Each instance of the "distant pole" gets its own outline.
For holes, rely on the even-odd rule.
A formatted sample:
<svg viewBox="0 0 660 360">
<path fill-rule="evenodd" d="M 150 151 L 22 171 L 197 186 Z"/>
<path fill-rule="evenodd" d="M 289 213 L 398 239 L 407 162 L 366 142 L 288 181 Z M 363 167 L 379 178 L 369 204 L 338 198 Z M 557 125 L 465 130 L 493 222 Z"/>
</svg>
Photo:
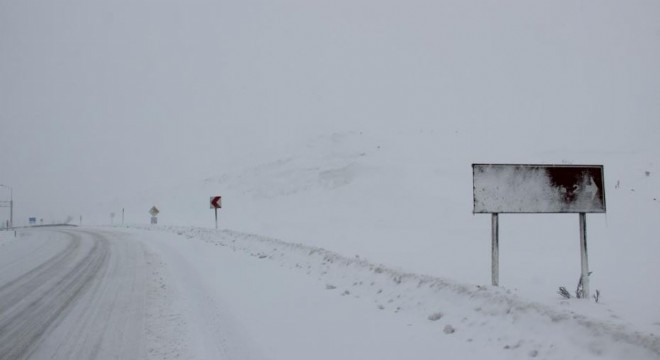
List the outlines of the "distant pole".
<svg viewBox="0 0 660 360">
<path fill-rule="evenodd" d="M 492 213 L 492 286 L 499 286 L 499 230 L 498 213 Z"/>
<path fill-rule="evenodd" d="M 218 227 L 218 209 L 216 208 L 214 208 L 215 212 L 215 228 L 217 231 Z"/>
<path fill-rule="evenodd" d="M 581 266 L 581 280 L 582 284 L 583 298 L 588 299 L 590 294 L 589 283 L 589 268 L 588 264 L 587 243 L 586 213 L 579 213 L 580 237 Z"/>
<path fill-rule="evenodd" d="M 1 187 L 4 187 L 9 189 L 10 191 L 10 200 L 9 204 L 10 210 L 10 214 L 9 227 L 12 227 L 13 229 L 13 188 L 9 186 L 2 184 L 0 184 Z"/>
<path fill-rule="evenodd" d="M 122 225 L 124 225 L 125 210 L 126 209 L 122 208 Z"/>
</svg>

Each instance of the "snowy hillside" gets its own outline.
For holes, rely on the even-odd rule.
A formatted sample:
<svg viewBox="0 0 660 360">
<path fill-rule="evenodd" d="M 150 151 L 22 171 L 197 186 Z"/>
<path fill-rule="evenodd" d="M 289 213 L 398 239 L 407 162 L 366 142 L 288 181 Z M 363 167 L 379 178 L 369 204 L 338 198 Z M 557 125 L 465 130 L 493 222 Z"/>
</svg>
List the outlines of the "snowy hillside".
<svg viewBox="0 0 660 360">
<path fill-rule="evenodd" d="M 276 258 L 281 247 L 293 249 L 264 267 L 310 267 L 310 276 L 321 279 L 323 297 L 329 291 L 367 297 L 370 309 L 381 304 L 388 311 L 410 308 L 417 320 L 441 311 L 456 329 L 463 323 L 475 336 L 459 338 L 464 350 L 485 357 L 485 349 L 519 346 L 518 357 L 549 354 L 548 348 L 529 344 L 546 333 L 565 339 L 578 332 L 573 348 L 552 353 L 555 358 L 607 355 L 611 358 L 634 357 L 639 348 L 657 356 L 657 334 L 660 330 L 660 260 L 660 142 L 660 2 L 639 0 L 530 1 L 444 0 L 440 1 L 346 0 L 331 1 L 265 0 L 222 2 L 169 0 L 160 2 L 0 2 L 0 170 L 0 201 L 14 198 L 16 225 L 25 225 L 30 217 L 44 218 L 46 223 L 72 218 L 84 226 L 117 224 L 147 226 L 152 205 L 161 210 L 155 230 L 171 231 L 207 245 L 220 247 L 248 237 L 244 253 Z M 592 291 L 600 290 L 600 301 L 565 300 L 556 293 L 561 285 L 573 291 L 580 274 L 578 215 L 501 215 L 500 220 L 500 289 L 490 288 L 490 217 L 472 214 L 472 163 L 603 164 L 608 213 L 587 215 Z M 391 280 L 388 274 L 409 274 L 400 287 L 389 285 L 390 297 L 374 294 L 368 284 Z M 488 345 L 475 342 L 495 327 L 506 327 L 515 337 Z M 209 196 L 223 196 L 219 232 L 215 232 Z M 323 272 L 324 262 L 314 254 L 327 254 L 347 269 Z M 496 322 L 481 325 L 480 311 L 495 313 Z M 190 256 L 205 256 L 204 248 L 191 251 Z M 392 298 L 411 295 L 411 299 L 386 303 Z M 621 343 L 609 349 L 607 342 L 614 338 Z"/>
<path fill-rule="evenodd" d="M 589 214 L 587 219 L 592 291 L 598 289 L 601 294 L 599 302 L 572 300 L 567 302 L 556 293 L 560 285 L 574 291 L 580 273 L 578 215 L 502 215 L 500 220 L 501 262 L 501 290 L 519 297 L 523 303 L 548 311 L 569 311 L 615 328 L 622 326 L 628 331 L 651 336 L 660 330 L 660 309 L 656 304 L 660 289 L 654 278 L 660 271 L 660 264 L 657 260 L 657 218 L 660 214 L 656 194 L 659 184 L 653 157 L 644 151 L 581 151 L 575 156 L 568 150 L 551 150 L 521 155 L 505 151 L 481 155 L 452 153 L 449 149 L 458 145 L 435 139 L 453 137 L 420 131 L 387 136 L 364 132 L 337 133 L 312 139 L 286 156 L 273 155 L 271 159 L 255 166 L 237 167 L 214 177 L 166 191 L 169 199 L 159 204 L 164 224 L 189 224 L 213 228 L 213 213 L 205 204 L 210 195 L 223 195 L 223 207 L 220 211 L 220 227 L 278 239 L 288 244 L 299 244 L 339 254 L 343 257 L 368 261 L 417 278 L 438 277 L 471 289 L 490 284 L 490 216 L 472 214 L 471 160 L 492 161 L 503 158 L 512 162 L 589 163 L 604 164 L 608 214 Z M 183 229 L 182 233 L 197 237 L 197 230 Z M 273 257 L 269 250 L 251 249 L 252 254 L 261 251 Z M 456 144 L 466 140 L 454 135 Z"/>
</svg>

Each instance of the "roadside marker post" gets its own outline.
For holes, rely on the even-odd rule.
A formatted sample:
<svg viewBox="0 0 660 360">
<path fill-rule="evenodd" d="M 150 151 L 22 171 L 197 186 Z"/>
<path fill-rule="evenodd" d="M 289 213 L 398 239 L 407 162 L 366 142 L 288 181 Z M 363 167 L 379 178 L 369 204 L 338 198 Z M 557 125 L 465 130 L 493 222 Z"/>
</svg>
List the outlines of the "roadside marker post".
<svg viewBox="0 0 660 360">
<path fill-rule="evenodd" d="M 221 196 L 211 196 L 210 199 L 210 209 L 214 209 L 215 215 L 215 228 L 217 231 L 218 227 L 218 209 L 222 207 L 221 202 Z"/>
<path fill-rule="evenodd" d="M 160 212 L 156 206 L 153 206 L 149 211 L 152 217 L 151 218 L 151 224 L 157 224 L 157 216 L 159 213 Z"/>
</svg>

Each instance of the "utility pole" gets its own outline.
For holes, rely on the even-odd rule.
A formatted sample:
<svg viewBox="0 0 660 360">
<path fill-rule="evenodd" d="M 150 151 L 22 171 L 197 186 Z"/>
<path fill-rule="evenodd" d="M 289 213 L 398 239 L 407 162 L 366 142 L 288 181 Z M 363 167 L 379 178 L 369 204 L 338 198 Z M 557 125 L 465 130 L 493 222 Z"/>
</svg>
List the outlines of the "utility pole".
<svg viewBox="0 0 660 360">
<path fill-rule="evenodd" d="M 9 189 L 10 191 L 10 202 L 9 200 L 10 214 L 9 227 L 12 228 L 13 228 L 13 188 L 9 186 L 2 184 L 0 184 L 0 187 L 4 187 Z"/>
</svg>

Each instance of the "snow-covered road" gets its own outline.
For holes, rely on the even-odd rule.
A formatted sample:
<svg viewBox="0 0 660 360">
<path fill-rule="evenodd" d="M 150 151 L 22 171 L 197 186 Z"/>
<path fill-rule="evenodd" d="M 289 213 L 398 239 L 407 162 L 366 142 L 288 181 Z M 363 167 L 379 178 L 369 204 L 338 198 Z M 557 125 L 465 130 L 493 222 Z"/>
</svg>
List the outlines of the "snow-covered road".
<svg viewBox="0 0 660 360">
<path fill-rule="evenodd" d="M 143 358 L 146 278 L 144 250 L 139 242 L 130 241 L 109 233 L 68 229 L 32 231 L 33 236 L 26 236 L 2 242 L 0 254 L 0 359 L 96 359 L 130 359 Z"/>
<path fill-rule="evenodd" d="M 628 326 L 605 305 L 582 301 L 557 301 L 556 305 L 539 304 L 517 296 L 506 289 L 457 283 L 451 280 L 404 272 L 354 256 L 349 258 L 330 251 L 234 231 L 167 227 L 136 227 L 128 228 L 58 228 L 20 231 L 17 238 L 0 233 L 0 359 L 304 359 L 475 359 L 479 358 L 500 359 L 657 359 L 660 353 L 660 338 Z"/>
</svg>

